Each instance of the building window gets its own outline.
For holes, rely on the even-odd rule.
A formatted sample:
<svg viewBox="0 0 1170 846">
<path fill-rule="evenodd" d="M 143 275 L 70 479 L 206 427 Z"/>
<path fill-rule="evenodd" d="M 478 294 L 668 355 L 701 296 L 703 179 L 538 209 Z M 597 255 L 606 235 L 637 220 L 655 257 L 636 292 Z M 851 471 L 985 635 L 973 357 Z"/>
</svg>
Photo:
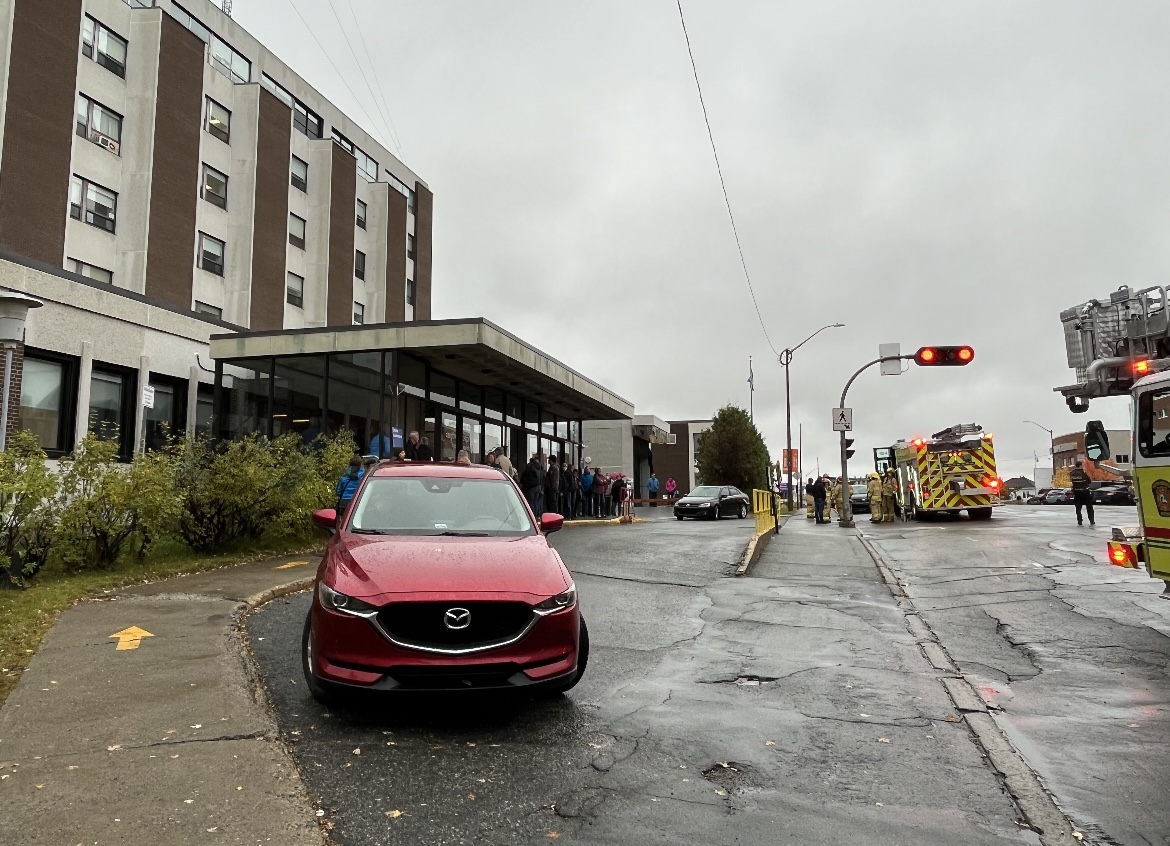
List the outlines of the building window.
<svg viewBox="0 0 1170 846">
<path fill-rule="evenodd" d="M 228 176 L 204 163 L 203 170 L 202 198 L 222 209 L 227 209 L 227 190 Z"/>
<path fill-rule="evenodd" d="M 194 311 L 197 313 L 207 315 L 218 319 L 222 319 L 222 308 L 200 301 L 195 301 L 195 306 Z"/>
<path fill-rule="evenodd" d="M 416 204 L 417 196 L 415 190 L 409 190 L 408 197 L 408 211 L 412 214 L 416 212 Z"/>
<path fill-rule="evenodd" d="M 411 259 L 415 259 L 415 236 L 411 234 L 407 234 L 407 257 Z"/>
<path fill-rule="evenodd" d="M 194 16 L 175 2 L 171 7 L 171 15 L 209 46 L 209 54 L 211 66 L 236 83 L 250 83 L 250 62 Z"/>
<path fill-rule="evenodd" d="M 356 224 L 358 228 L 366 229 L 367 213 L 367 204 L 363 201 L 359 199 L 356 202 Z"/>
<path fill-rule="evenodd" d="M 72 178 L 70 189 L 70 216 L 88 224 L 112 233 L 115 232 L 117 197 L 116 193 L 74 174 Z"/>
<path fill-rule="evenodd" d="M 408 186 L 391 173 L 387 172 L 385 176 L 387 183 L 396 189 L 401 194 L 408 199 L 408 208 L 409 206 L 411 192 Z"/>
<path fill-rule="evenodd" d="M 67 261 L 67 269 L 71 272 L 105 284 L 112 284 L 112 272 L 108 270 L 83 262 L 70 257 Z"/>
<path fill-rule="evenodd" d="M 225 143 L 230 143 L 230 129 L 231 111 L 209 97 L 205 100 L 207 105 L 206 114 L 206 130 L 212 135 Z"/>
<path fill-rule="evenodd" d="M 82 53 L 119 77 L 125 78 L 127 47 L 128 42 L 88 15 L 84 18 L 82 32 Z"/>
<path fill-rule="evenodd" d="M 122 116 L 79 93 L 77 100 L 75 113 L 76 131 L 77 135 L 90 141 L 117 155 L 120 153 L 120 143 Z"/>
<path fill-rule="evenodd" d="M 409 278 L 406 282 L 406 303 L 412 306 L 415 304 L 415 281 Z"/>
<path fill-rule="evenodd" d="M 376 182 L 378 178 L 378 163 L 334 128 L 332 132 L 332 140 L 348 152 L 354 155 L 357 160 L 357 171 L 369 182 Z"/>
<path fill-rule="evenodd" d="M 41 448 L 47 450 L 63 450 L 63 419 L 66 368 L 63 362 L 46 360 L 25 356 L 21 381 L 20 414 L 21 426 L 35 435 Z"/>
<path fill-rule="evenodd" d="M 354 325 L 362 325 L 364 322 L 364 305 L 360 303 L 354 302 L 353 307 L 353 319 Z"/>
<path fill-rule="evenodd" d="M 96 369 L 92 371 L 90 385 L 90 399 L 88 413 L 88 428 L 90 433 L 101 440 L 118 441 L 121 434 L 123 414 L 124 377 L 120 374 L 100 371 Z"/>
<path fill-rule="evenodd" d="M 298 100 L 294 100 L 293 109 L 293 119 L 294 127 L 308 137 L 314 139 L 319 139 L 323 137 L 323 119 Z"/>
<path fill-rule="evenodd" d="M 355 268 L 354 272 L 357 279 L 365 280 L 366 260 L 366 256 L 364 252 L 360 251 L 355 251 Z"/>
<path fill-rule="evenodd" d="M 219 276 L 224 276 L 225 242 L 204 233 L 199 234 L 199 265 L 202 269 Z"/>
<path fill-rule="evenodd" d="M 1130 454 L 1118 454 L 1115 458 L 1115 463 L 1126 464 L 1130 463 Z"/>
<path fill-rule="evenodd" d="M 303 308 L 304 292 L 304 278 L 288 271 L 286 285 L 286 302 L 290 305 L 294 306 L 298 308 Z"/>
<path fill-rule="evenodd" d="M 266 73 L 262 73 L 260 83 L 291 109 L 294 104 L 294 99 L 290 93 Z"/>
<path fill-rule="evenodd" d="M 174 2 L 171 7 L 171 15 L 198 37 L 206 44 L 210 43 L 211 35 L 210 30 L 197 19 L 181 6 Z"/>
<path fill-rule="evenodd" d="M 289 242 L 290 244 L 303 250 L 306 244 L 306 221 L 294 214 L 289 214 Z"/>
<path fill-rule="evenodd" d="M 290 180 L 292 186 L 303 192 L 307 191 L 307 186 L 308 164 L 304 161 L 293 155 L 291 159 Z"/>
</svg>

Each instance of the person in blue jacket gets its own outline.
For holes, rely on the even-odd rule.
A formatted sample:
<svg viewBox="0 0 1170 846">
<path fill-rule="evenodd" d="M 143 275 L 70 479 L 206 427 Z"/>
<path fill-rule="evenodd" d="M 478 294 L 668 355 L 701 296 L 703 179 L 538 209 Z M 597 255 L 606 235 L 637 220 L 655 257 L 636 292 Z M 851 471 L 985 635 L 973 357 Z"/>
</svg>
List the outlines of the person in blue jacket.
<svg viewBox="0 0 1170 846">
<path fill-rule="evenodd" d="M 354 455 L 351 459 L 346 473 L 342 475 L 336 486 L 336 491 L 338 499 L 337 510 L 338 520 L 346 513 L 357 491 L 364 473 L 361 456 Z"/>
</svg>

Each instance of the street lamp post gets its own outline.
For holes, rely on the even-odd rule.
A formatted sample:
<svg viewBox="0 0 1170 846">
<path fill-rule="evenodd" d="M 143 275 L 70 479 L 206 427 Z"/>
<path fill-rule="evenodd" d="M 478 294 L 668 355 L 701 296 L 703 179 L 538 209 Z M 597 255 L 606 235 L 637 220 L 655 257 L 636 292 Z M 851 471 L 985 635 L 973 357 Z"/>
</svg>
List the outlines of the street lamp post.
<svg viewBox="0 0 1170 846">
<path fill-rule="evenodd" d="M 1024 420 L 1023 422 L 1035 425 L 1048 433 L 1050 438 L 1050 457 L 1053 468 L 1053 473 L 1055 473 L 1055 462 L 1054 439 L 1054 431 L 1051 429 L 1031 420 Z"/>
<path fill-rule="evenodd" d="M 787 491 L 786 500 L 789 513 L 793 511 L 793 475 L 790 388 L 789 366 L 795 352 L 814 337 L 829 328 L 842 328 L 845 324 L 837 323 L 824 326 L 807 337 L 794 347 L 784 349 L 778 356 L 778 362 L 785 370 L 786 429 L 786 462 L 788 467 L 787 478 Z"/>
<path fill-rule="evenodd" d="M 27 314 L 30 308 L 36 308 L 44 305 L 41 301 L 20 292 L 0 292 L 0 345 L 4 350 L 3 396 L 0 400 L 0 452 L 6 450 L 12 383 L 12 368 L 13 350 L 23 341 Z"/>
</svg>

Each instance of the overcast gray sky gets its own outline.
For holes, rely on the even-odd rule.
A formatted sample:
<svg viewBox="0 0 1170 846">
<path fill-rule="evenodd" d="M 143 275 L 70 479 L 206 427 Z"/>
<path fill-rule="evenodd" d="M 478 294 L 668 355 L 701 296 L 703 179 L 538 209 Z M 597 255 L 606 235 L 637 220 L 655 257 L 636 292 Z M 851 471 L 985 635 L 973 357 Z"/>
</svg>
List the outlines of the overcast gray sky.
<svg viewBox="0 0 1170 846">
<path fill-rule="evenodd" d="M 683 0 L 693 47 L 748 265 L 768 332 L 777 348 L 793 345 L 825 323 L 844 322 L 803 348 L 792 365 L 793 421 L 803 424 L 806 458 L 828 470 L 837 454 L 829 415 L 850 372 L 877 355 L 877 344 L 971 343 L 977 360 L 963 369 L 913 369 L 898 378 L 866 373 L 851 390 L 859 457 L 868 465 L 870 448 L 967 421 L 995 432 L 1001 475 L 1031 474 L 1033 453 L 1047 450 L 1047 436 L 1024 418 L 1067 433 L 1094 417 L 1124 427 L 1128 400 L 1097 401 L 1089 415 L 1071 415 L 1051 387 L 1069 382 L 1058 311 L 1127 284 L 1166 283 L 1170 261 L 1170 6 L 1163 2 L 744 2 Z M 727 401 L 748 406 L 748 356 L 755 357 L 757 423 L 776 457 L 784 442 L 784 381 L 752 308 L 726 214 L 673 0 L 609 0 L 605 2 L 333 0 L 363 60 L 346 3 L 359 17 L 407 162 L 435 191 L 434 313 L 441 318 L 483 315 L 662 419 L 703 418 Z M 375 131 L 286 0 L 235 0 L 234 17 L 367 128 Z M 368 112 L 374 109 L 326 0 L 295 0 Z"/>
</svg>

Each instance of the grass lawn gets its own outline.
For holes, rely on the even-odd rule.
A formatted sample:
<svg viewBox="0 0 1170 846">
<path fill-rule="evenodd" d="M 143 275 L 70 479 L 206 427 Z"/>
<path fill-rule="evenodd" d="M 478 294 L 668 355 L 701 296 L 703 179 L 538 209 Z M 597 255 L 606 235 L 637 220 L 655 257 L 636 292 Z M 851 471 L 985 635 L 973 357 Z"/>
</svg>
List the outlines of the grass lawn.
<svg viewBox="0 0 1170 846">
<path fill-rule="evenodd" d="M 198 555 L 184 545 L 172 542 L 159 542 L 144 559 L 128 558 L 109 571 L 64 572 L 60 567 L 50 565 L 24 590 L 0 590 L 0 706 L 20 679 L 20 675 L 61 611 L 82 599 L 131 584 L 155 581 L 181 574 L 211 570 L 240 564 L 266 557 L 291 554 L 321 547 L 323 540 L 304 537 L 263 544 L 254 544 L 243 550 L 212 555 Z"/>
</svg>

